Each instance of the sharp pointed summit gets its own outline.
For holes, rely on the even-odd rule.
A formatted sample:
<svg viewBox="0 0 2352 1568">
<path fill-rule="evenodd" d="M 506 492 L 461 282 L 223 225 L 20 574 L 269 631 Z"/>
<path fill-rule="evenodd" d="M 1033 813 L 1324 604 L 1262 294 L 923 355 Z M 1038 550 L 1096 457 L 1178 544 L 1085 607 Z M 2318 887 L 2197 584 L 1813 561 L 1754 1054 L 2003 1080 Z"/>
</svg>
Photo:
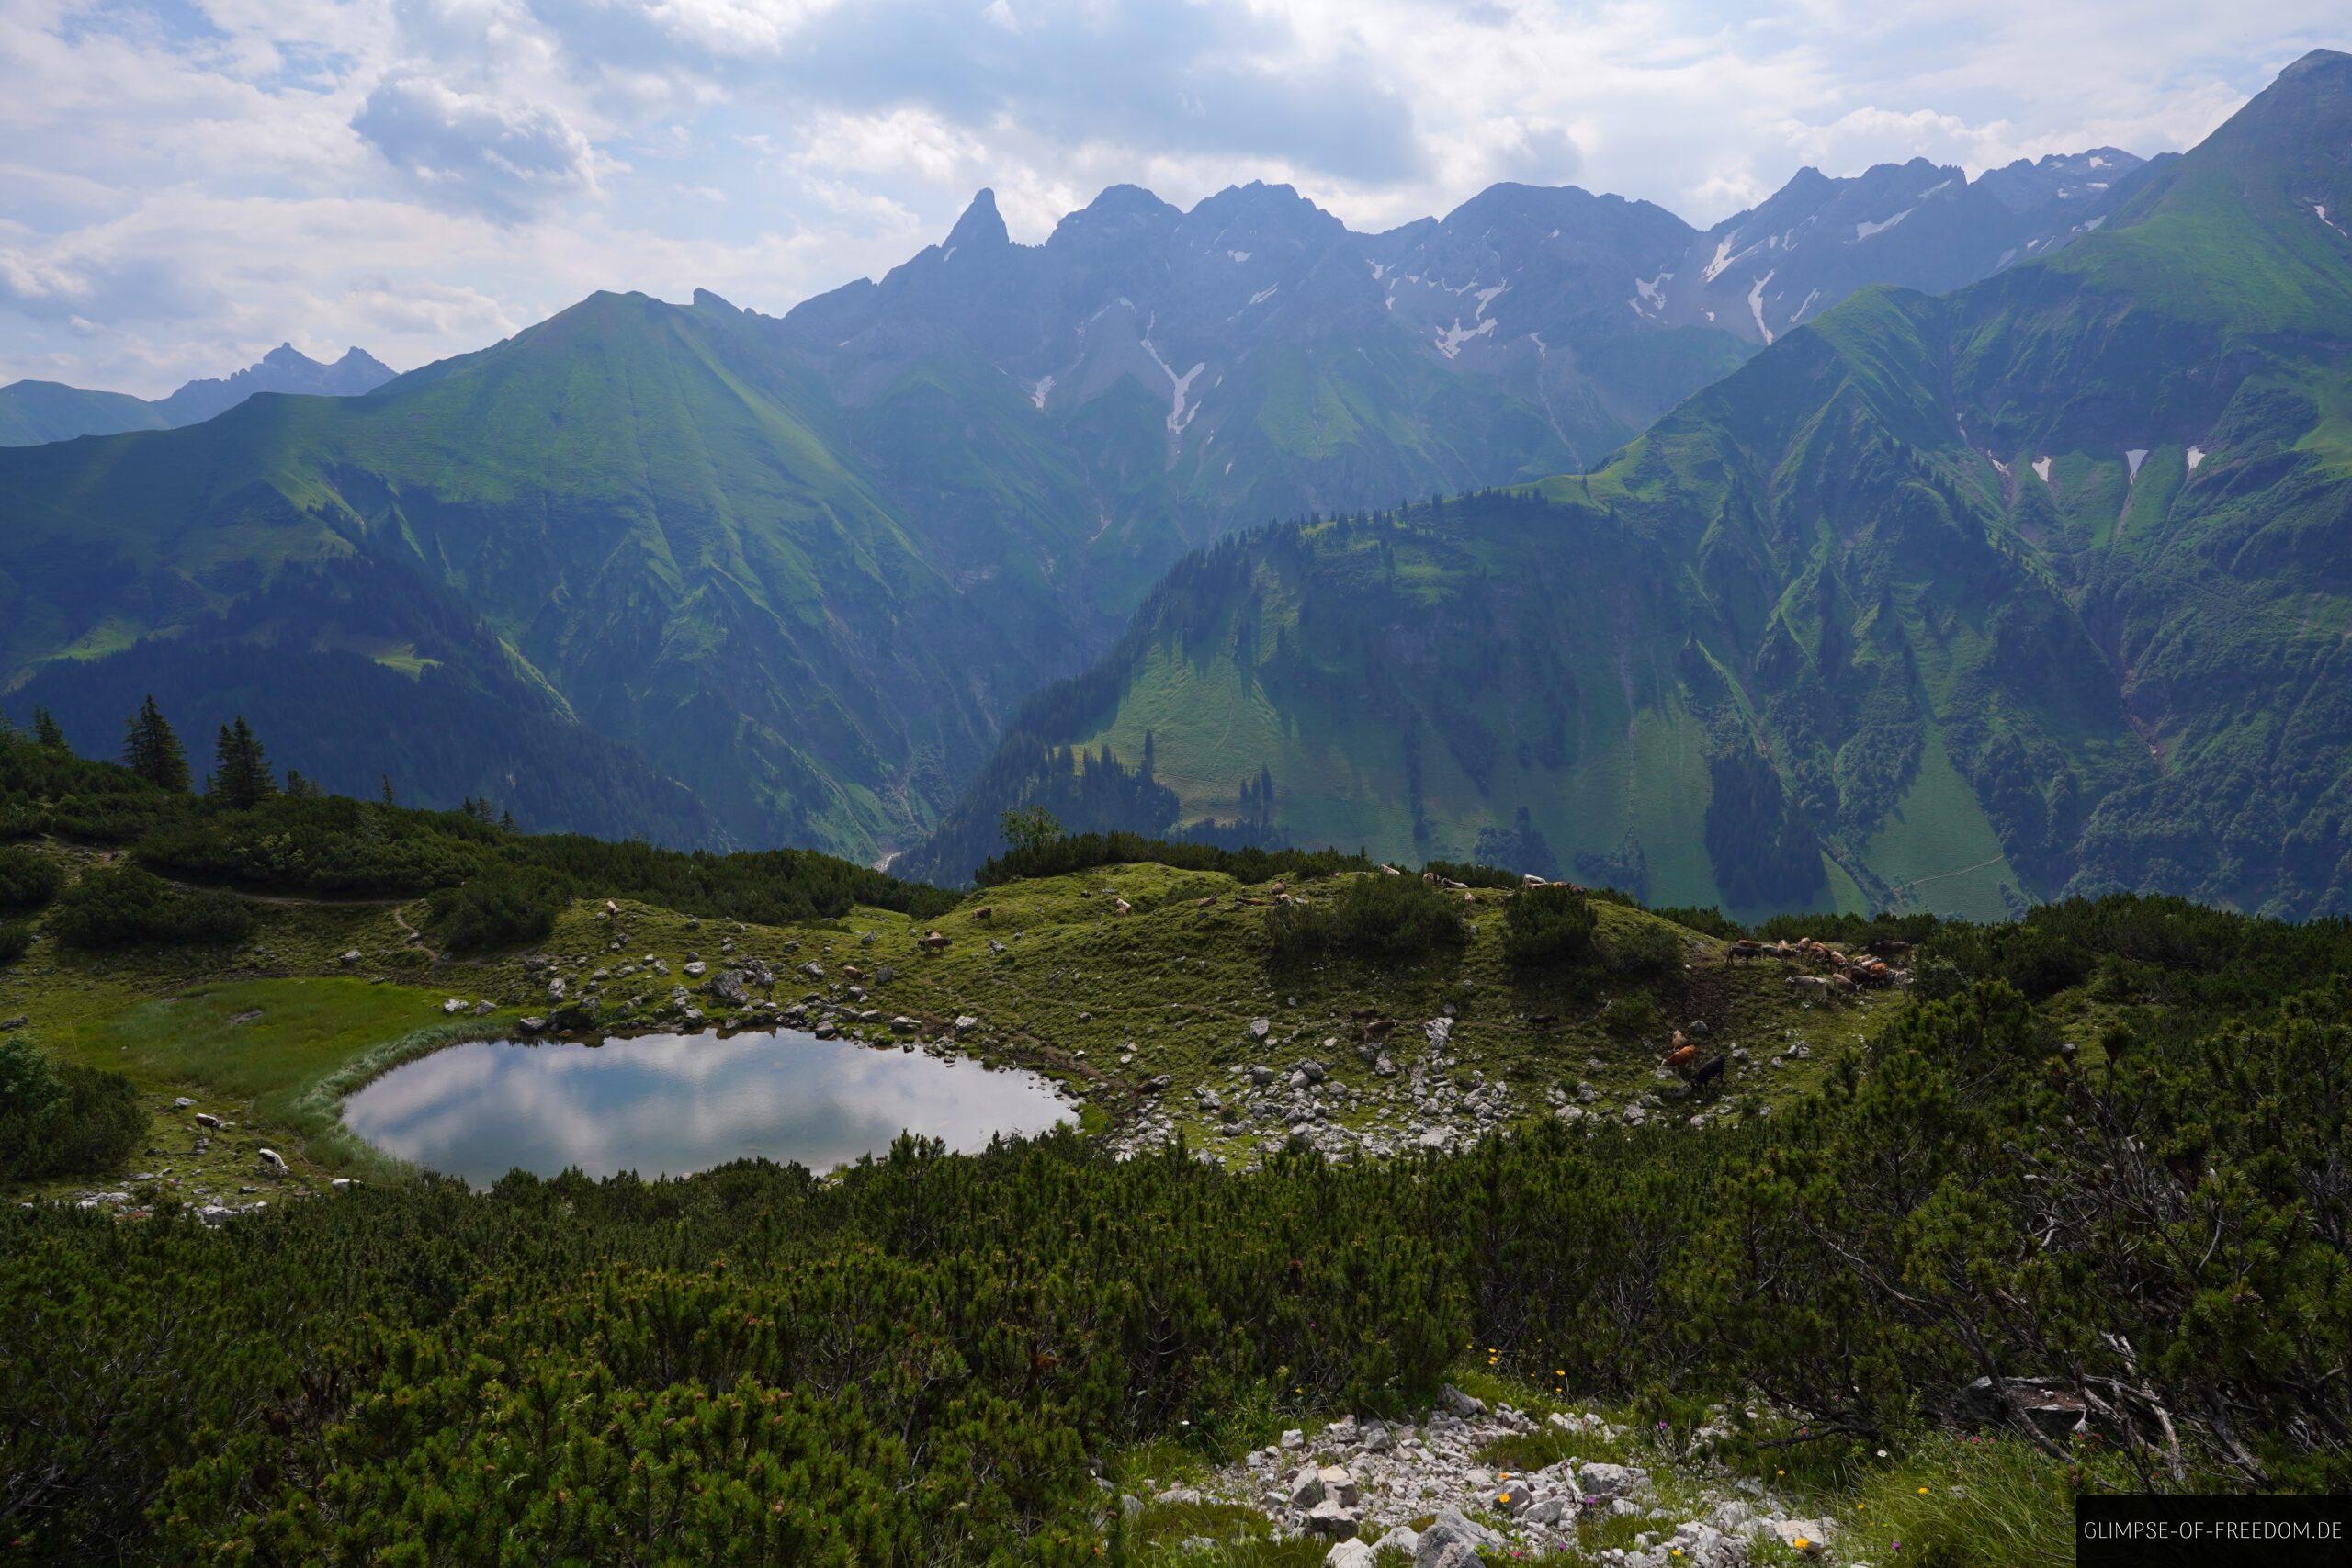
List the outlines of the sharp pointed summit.
<svg viewBox="0 0 2352 1568">
<path fill-rule="evenodd" d="M 946 238 L 944 247 L 949 251 L 1001 248 L 1011 244 L 1009 233 L 998 209 L 993 190 L 983 186 L 975 196 Z"/>
</svg>

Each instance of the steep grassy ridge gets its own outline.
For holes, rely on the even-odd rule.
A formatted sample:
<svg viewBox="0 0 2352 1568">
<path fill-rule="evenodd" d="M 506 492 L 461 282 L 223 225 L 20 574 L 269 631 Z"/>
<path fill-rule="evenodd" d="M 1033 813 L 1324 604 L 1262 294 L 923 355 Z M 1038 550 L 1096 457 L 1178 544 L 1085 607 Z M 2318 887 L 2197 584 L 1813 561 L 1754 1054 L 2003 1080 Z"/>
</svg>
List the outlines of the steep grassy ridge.
<svg viewBox="0 0 2352 1568">
<path fill-rule="evenodd" d="M 2333 225 L 2352 141 L 2352 57 L 2315 52 L 2193 152 L 2150 173 L 2108 224 L 2047 262 L 2019 266 L 1943 299 L 1866 289 L 1683 404 L 1599 472 L 1437 505 L 1273 530 L 1178 569 L 1101 667 L 1029 704 L 991 766 L 911 867 L 949 879 L 969 874 L 1003 805 L 1034 799 L 1074 824 L 1329 842 L 1402 859 L 1476 855 L 1742 912 L 1859 904 L 1993 916 L 2062 890 L 2162 889 L 2298 915 L 2352 904 L 2352 685 L 2344 664 L 2352 613 L 2345 355 L 2352 344 L 2352 240 Z"/>
</svg>

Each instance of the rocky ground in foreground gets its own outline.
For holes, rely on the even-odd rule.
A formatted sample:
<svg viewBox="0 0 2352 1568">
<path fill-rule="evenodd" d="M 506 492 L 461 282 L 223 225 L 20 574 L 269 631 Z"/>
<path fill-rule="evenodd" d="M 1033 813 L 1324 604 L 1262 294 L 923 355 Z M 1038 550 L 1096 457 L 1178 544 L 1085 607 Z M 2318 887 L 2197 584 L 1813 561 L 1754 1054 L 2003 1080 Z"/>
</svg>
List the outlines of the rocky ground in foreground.
<svg viewBox="0 0 2352 1568">
<path fill-rule="evenodd" d="M 1409 1562 L 1417 1568 L 1467 1568 L 1483 1560 L 1561 1554 L 1617 1568 L 1733 1568 L 1835 1558 L 1838 1522 L 1811 1516 L 1762 1483 L 1691 1458 L 1668 1459 L 1599 1413 L 1558 1411 L 1541 1420 L 1502 1403 L 1492 1405 L 1448 1386 L 1438 1406 L 1418 1421 L 1389 1422 L 1344 1416 L 1309 1435 L 1298 1428 L 1193 1484 L 1157 1490 L 1149 1500 L 1159 1505 L 1220 1505 L 1261 1513 L 1276 1537 L 1328 1539 L 1330 1568 Z M 1184 1552 L 1213 1553 L 1232 1543 L 1204 1534 L 1180 1542 Z M 1703 1428 L 1694 1436 L 1694 1450 L 1721 1433 Z M 1145 1508 L 1143 1496 L 1124 1499 L 1131 1514 Z"/>
</svg>

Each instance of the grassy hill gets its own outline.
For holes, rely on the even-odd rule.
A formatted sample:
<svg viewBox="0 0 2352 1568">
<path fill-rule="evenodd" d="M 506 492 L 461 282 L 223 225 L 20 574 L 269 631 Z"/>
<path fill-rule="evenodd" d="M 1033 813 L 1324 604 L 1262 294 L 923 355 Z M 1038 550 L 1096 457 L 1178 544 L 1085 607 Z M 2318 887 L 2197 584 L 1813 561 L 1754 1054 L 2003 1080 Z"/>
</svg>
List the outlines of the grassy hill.
<svg viewBox="0 0 2352 1568">
<path fill-rule="evenodd" d="M 955 553 L 912 533 L 854 459 L 837 409 L 753 320 L 716 303 L 682 310 L 639 297 L 601 296 L 492 350 L 428 368 L 365 400 L 258 397 L 200 428 L 0 453 L 0 500 L 19 521 L 0 550 L 10 612 L 0 654 L 20 703 L 50 705 L 82 745 L 103 747 L 122 681 L 106 667 L 166 645 L 192 719 L 209 726 L 232 703 L 290 707 L 305 655 L 346 652 L 413 681 L 436 668 L 465 687 L 485 738 L 542 716 L 685 784 L 718 836 L 870 849 L 925 819 L 928 805 L 982 754 L 995 707 L 1072 655 L 1050 581 L 1056 520 L 1014 508 L 957 549 L 995 558 L 989 593 L 964 592 Z M 286 759 L 355 793 L 378 771 L 420 791 L 440 783 L 411 761 L 422 750 L 478 744 L 471 734 L 387 735 L 354 712 L 324 726 L 318 754 Z M 550 759 L 532 755 L 492 796 L 521 801 L 542 826 L 603 826 L 548 807 Z M 674 814 L 631 822 L 673 839 L 710 839 Z M 347 627 L 326 606 L 338 597 L 364 601 L 366 624 Z M 287 725 L 288 748 L 308 747 L 312 727 Z M 969 515 L 937 514 L 943 534 Z"/>
<path fill-rule="evenodd" d="M 110 434 L 130 430 L 164 428 L 169 423 L 155 406 L 129 394 L 90 390 L 49 381 L 21 380 L 0 388 L 0 446 L 31 446 L 91 434 Z"/>
<path fill-rule="evenodd" d="M 1734 961 L 1724 937 L 1611 899 L 1530 943 L 1578 901 L 1469 869 L 1456 888 L 1330 860 L 1060 840 L 1001 862 L 961 900 L 819 855 L 695 855 L 503 832 L 472 818 L 309 797 L 242 811 L 153 789 L 50 746 L 0 737 L 0 1158 L 76 1155 L 0 1209 L 0 1529 L 28 1562 L 176 1562 L 268 1540 L 288 1558 L 379 1555 L 429 1540 L 442 1561 L 530 1548 L 583 1562 L 765 1553 L 779 1561 L 1176 1562 L 1205 1534 L 1234 1562 L 1307 1564 L 1331 1549 L 1262 1494 L 1245 1455 L 1364 1459 L 1339 1416 L 1413 1424 L 1381 1463 L 1412 1465 L 1448 1382 L 1498 1405 L 1464 1474 L 1421 1478 L 1506 1542 L 1587 1562 L 1652 1539 L 1792 1521 L 1758 1559 L 1798 1561 L 1792 1539 L 2021 1568 L 2063 1551 L 2073 1496 L 2098 1491 L 2340 1488 L 2342 1393 L 2323 1365 L 2346 1331 L 2334 1156 L 2344 1137 L 2346 922 L 2287 926 L 2161 900 L 2072 901 L 1999 926 L 1807 919 L 1780 931 L 1915 940 L 1917 987 L 1800 1000 L 1778 960 Z M 748 1160 L 676 1181 L 511 1174 L 483 1192 L 399 1168 L 341 1128 L 339 1098 L 393 1064 L 544 1009 L 552 973 L 596 1036 L 811 1020 L 890 1047 L 969 1053 L 1051 1073 L 1085 1098 L 1083 1127 L 954 1156 L 910 1140 L 831 1176 Z M 1632 1514 L 1600 1501 L 1544 1527 L 1520 1495 L 1608 1485 L 1579 1459 L 1646 1471 Z M 1719 1083 L 1693 1088 L 1657 1065 L 1676 1029 L 1725 1063 Z M 1955 1394 L 1986 1361 L 2050 1373 L 1987 1404 Z M 670 991 L 703 958 L 775 981 Z M 72 1140 L 82 1108 L 105 1116 L 111 1154 Z"/>
</svg>

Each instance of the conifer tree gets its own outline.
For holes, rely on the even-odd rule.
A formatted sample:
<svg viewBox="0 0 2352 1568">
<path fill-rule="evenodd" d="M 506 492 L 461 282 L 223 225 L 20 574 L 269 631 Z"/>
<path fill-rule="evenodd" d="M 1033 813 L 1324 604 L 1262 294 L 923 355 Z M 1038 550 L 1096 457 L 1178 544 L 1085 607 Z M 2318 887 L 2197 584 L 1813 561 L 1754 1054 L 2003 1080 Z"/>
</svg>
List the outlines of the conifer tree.
<svg viewBox="0 0 2352 1568">
<path fill-rule="evenodd" d="M 33 714 L 33 731 L 35 739 L 42 746 L 54 750 L 62 750 L 67 749 L 67 742 L 62 728 L 51 711 L 45 707 L 36 707 Z"/>
<path fill-rule="evenodd" d="M 127 724 L 122 762 L 136 776 L 164 790 L 186 794 L 190 788 L 190 773 L 183 748 L 151 694 Z"/>
<path fill-rule="evenodd" d="M 234 809 L 249 809 L 277 793 L 277 786 L 262 747 L 246 720 L 240 715 L 232 724 L 220 727 L 216 746 L 216 768 L 208 784 L 208 792 Z"/>
</svg>

